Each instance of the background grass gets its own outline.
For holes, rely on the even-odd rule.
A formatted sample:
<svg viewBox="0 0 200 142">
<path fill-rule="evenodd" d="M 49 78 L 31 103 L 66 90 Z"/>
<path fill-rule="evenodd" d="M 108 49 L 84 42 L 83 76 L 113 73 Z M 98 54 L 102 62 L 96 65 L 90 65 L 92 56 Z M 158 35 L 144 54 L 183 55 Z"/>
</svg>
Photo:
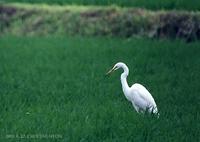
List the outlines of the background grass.
<svg viewBox="0 0 200 142">
<path fill-rule="evenodd" d="M 199 141 L 200 125 L 199 121 L 200 117 L 199 110 L 200 106 L 199 102 L 200 98 L 199 94 L 200 90 L 199 84 L 200 74 L 199 42 L 194 42 L 189 44 L 179 41 L 164 41 L 141 39 L 135 39 L 101 38 L 97 37 L 93 38 L 73 37 L 19 37 L 5 36 L 0 38 L 0 109 L 0 123 L 1 127 L 0 132 L 2 141 L 15 141 L 19 139 L 6 138 L 6 134 L 62 134 L 62 139 L 45 139 L 49 141 L 136 141 L 158 142 L 163 141 Z M 121 71 L 118 71 L 109 77 L 105 77 L 104 73 L 118 61 L 123 61 L 129 66 L 130 72 L 128 79 L 130 85 L 135 82 L 139 82 L 149 89 L 156 101 L 161 115 L 159 119 L 155 119 L 136 114 L 131 104 L 127 101 L 123 95 L 119 79 Z M 21 140 L 27 141 L 27 139 L 20 139 Z"/>
<path fill-rule="evenodd" d="M 174 11 L 164 11 L 160 10 L 155 12 L 143 9 L 129 8 L 123 8 L 116 6 L 85 6 L 69 5 L 61 6 L 57 5 L 37 4 L 27 4 L 16 3 L 12 4 L 3 4 L 0 8 L 0 35 L 6 35 L 4 34 L 15 35 L 38 36 L 55 35 L 71 35 L 94 36 L 108 36 L 128 38 L 133 37 L 165 38 L 169 38 L 173 39 L 180 38 L 185 40 L 189 42 L 200 39 L 200 12 Z"/>
<path fill-rule="evenodd" d="M 148 0 L 150 1 L 144 0 L 1 0 L 4 2 L 14 2 L 33 3 L 41 3 L 56 4 L 60 4 L 62 5 L 67 4 L 86 5 L 117 5 L 125 7 L 139 7 L 151 9 L 155 10 L 158 9 L 177 9 L 196 10 L 200 10 L 200 1 L 198 0 L 192 0 L 192 2 L 187 0 Z"/>
</svg>

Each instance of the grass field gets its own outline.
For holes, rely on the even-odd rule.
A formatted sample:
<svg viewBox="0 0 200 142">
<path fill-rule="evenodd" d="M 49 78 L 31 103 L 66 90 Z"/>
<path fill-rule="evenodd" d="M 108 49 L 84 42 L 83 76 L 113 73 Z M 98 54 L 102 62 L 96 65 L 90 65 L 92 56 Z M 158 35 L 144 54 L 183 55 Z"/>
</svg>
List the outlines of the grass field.
<svg viewBox="0 0 200 142">
<path fill-rule="evenodd" d="M 200 1 L 198 0 L 192 0 L 192 2 L 187 0 L 161 0 L 149 0 L 151 1 L 143 0 L 98 0 L 100 1 L 96 0 L 1 0 L 4 2 L 14 2 L 33 3 L 39 3 L 58 4 L 62 4 L 60 5 L 66 4 L 85 5 L 116 5 L 128 7 L 139 7 L 151 9 L 178 9 L 195 10 L 200 10 Z"/>
<path fill-rule="evenodd" d="M 23 135 L 40 134 L 59 134 L 62 138 L 43 138 L 38 140 L 56 141 L 130 141 L 140 142 L 147 141 L 157 142 L 166 141 L 166 142 L 191 141 L 195 142 L 200 141 L 200 114 L 199 110 L 200 106 L 200 88 L 199 84 L 200 76 L 200 47 L 200 42 L 195 42 L 188 44 L 181 41 L 164 41 L 141 39 L 131 39 L 103 38 L 98 37 L 94 38 L 72 37 L 19 37 L 5 36 L 0 38 L 0 127 L 1 141 L 39 141 L 36 139 L 28 139 L 23 137 Z M 130 85 L 135 82 L 143 84 L 153 95 L 157 103 L 161 117 L 157 119 L 137 114 L 130 103 L 124 97 L 122 91 L 119 78 L 121 72 L 119 71 L 109 77 L 104 76 L 105 72 L 113 66 L 117 61 L 123 61 L 129 66 L 130 72 L 128 79 Z M 19 134 L 22 138 L 8 138 L 10 135 Z"/>
</svg>

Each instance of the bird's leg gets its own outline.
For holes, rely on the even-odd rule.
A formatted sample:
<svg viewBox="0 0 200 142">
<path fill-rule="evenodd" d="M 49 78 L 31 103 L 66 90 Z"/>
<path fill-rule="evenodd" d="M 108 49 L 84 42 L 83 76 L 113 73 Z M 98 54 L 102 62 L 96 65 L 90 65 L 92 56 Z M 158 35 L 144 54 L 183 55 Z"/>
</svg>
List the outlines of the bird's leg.
<svg viewBox="0 0 200 142">
<path fill-rule="evenodd" d="M 135 109 L 137 113 L 139 113 L 139 109 L 133 102 L 132 104 Z"/>
</svg>

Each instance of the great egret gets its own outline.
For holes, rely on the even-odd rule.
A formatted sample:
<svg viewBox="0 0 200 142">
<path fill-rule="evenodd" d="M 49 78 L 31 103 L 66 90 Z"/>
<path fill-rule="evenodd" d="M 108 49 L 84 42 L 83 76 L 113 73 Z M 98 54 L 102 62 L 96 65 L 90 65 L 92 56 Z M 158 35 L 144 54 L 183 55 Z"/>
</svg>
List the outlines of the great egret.
<svg viewBox="0 0 200 142">
<path fill-rule="evenodd" d="M 121 74 L 121 81 L 123 92 L 126 98 L 130 101 L 137 112 L 140 113 L 148 112 L 150 113 L 157 114 L 159 116 L 158 110 L 155 102 L 154 99 L 147 89 L 142 85 L 137 83 L 133 84 L 130 88 L 127 82 L 127 77 L 129 73 L 129 69 L 128 68 L 124 63 L 120 62 L 116 63 L 113 68 L 106 73 L 107 75 L 111 73 L 120 68 L 121 68 L 125 71 Z"/>
</svg>

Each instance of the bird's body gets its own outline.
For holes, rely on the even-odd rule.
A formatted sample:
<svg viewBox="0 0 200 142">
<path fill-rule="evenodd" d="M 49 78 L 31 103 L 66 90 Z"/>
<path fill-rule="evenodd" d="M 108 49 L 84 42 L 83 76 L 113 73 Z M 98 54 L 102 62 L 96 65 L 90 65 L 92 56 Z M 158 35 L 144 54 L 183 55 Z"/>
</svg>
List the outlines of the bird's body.
<svg viewBox="0 0 200 142">
<path fill-rule="evenodd" d="M 137 83 L 133 84 L 130 88 L 127 82 L 127 77 L 129 73 L 129 70 L 127 66 L 123 63 L 120 62 L 116 64 L 115 65 L 108 73 L 108 74 L 120 68 L 121 68 L 125 71 L 121 74 L 121 81 L 123 92 L 125 96 L 132 104 L 135 109 L 139 114 L 139 112 L 143 113 L 147 111 L 150 113 L 158 114 L 158 110 L 155 102 L 152 96 L 149 92 L 143 85 Z"/>
<path fill-rule="evenodd" d="M 132 104 L 137 112 L 144 112 L 148 110 L 149 112 L 156 113 L 158 112 L 156 104 L 153 98 L 149 92 L 143 85 L 136 83 L 132 85 L 130 89 L 130 93 L 131 94 L 130 97 L 129 102 L 130 100 Z M 129 94 L 128 94 L 127 94 L 124 96 L 129 95 Z"/>
</svg>

